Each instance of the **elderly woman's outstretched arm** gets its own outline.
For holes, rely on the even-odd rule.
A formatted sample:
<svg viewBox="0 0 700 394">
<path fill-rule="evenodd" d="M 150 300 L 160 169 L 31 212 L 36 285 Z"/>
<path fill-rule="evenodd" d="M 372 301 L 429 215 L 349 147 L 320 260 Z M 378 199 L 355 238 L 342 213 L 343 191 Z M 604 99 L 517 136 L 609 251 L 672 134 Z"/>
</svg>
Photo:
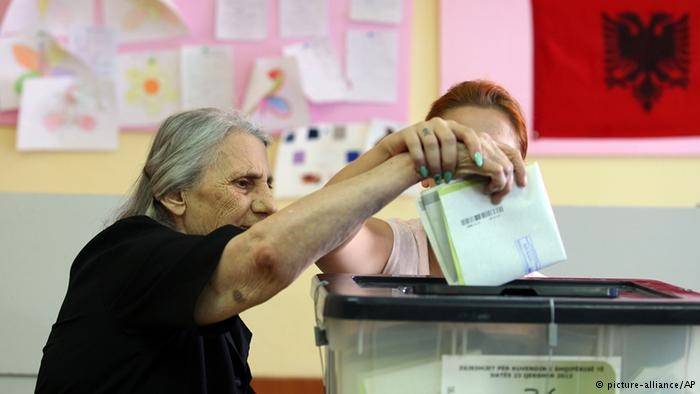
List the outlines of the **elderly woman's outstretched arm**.
<svg viewBox="0 0 700 394">
<path fill-rule="evenodd" d="M 372 149 L 347 166 L 328 182 L 329 185 L 351 178 L 371 169 L 397 154 L 408 152 L 413 160 L 415 170 L 425 165 L 431 174 L 443 174 L 442 178 L 448 182 L 450 178 L 477 175 L 490 179 L 485 191 L 496 204 L 509 192 L 513 182 L 522 187 L 526 183 L 524 161 L 516 149 L 496 142 L 485 133 L 477 131 L 453 121 L 434 118 L 429 121 L 421 122 L 386 137 Z M 394 220 L 387 221 L 376 218 L 369 218 L 363 223 L 336 249 L 316 263 L 325 272 L 350 272 L 362 274 L 423 274 L 442 275 L 441 270 L 421 225 L 417 219 L 408 221 Z M 475 155 L 478 151 L 482 163 L 477 163 Z"/>
<path fill-rule="evenodd" d="M 229 241 L 213 276 L 199 297 L 195 310 L 195 321 L 199 324 L 213 323 L 237 314 L 268 299 L 290 284 L 308 266 L 337 247 L 355 232 L 361 224 L 406 189 L 420 180 L 409 155 L 404 153 L 392 157 L 372 169 L 354 177 L 337 182 L 297 201 L 254 225 L 247 231 Z"/>
</svg>

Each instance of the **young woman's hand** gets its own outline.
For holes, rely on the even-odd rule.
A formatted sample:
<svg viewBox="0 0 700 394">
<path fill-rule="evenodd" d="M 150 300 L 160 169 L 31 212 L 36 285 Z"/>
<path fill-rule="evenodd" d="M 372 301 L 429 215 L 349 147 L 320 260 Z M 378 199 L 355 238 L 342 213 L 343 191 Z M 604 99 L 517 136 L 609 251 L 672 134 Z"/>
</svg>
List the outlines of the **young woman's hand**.
<svg viewBox="0 0 700 394">
<path fill-rule="evenodd" d="M 423 179 L 432 178 L 438 183 L 443 180 L 448 182 L 454 177 L 458 162 L 458 146 L 463 146 L 467 150 L 469 157 L 477 167 L 482 167 L 485 159 L 483 143 L 492 144 L 492 140 L 485 140 L 486 133 L 478 133 L 472 129 L 450 120 L 445 120 L 437 117 L 426 121 L 420 122 L 387 136 L 380 141 L 376 146 L 391 156 L 406 152 L 410 154 L 416 169 Z"/>
<path fill-rule="evenodd" d="M 519 151 L 508 145 L 494 141 L 488 134 L 482 133 L 482 147 L 485 159 L 480 167 L 476 165 L 470 156 L 471 152 L 464 148 L 458 146 L 458 163 L 454 177 L 463 178 L 475 176 L 487 178 L 487 182 L 484 188 L 484 192 L 490 195 L 494 204 L 500 203 L 504 196 L 510 192 L 514 183 L 521 188 L 527 184 L 525 163 Z"/>
<path fill-rule="evenodd" d="M 499 203 L 511 189 L 514 182 L 522 188 L 526 183 L 525 164 L 520 152 L 506 144 L 497 142 L 487 133 L 478 131 L 453 121 L 436 117 L 428 121 L 420 122 L 387 136 L 378 143 L 377 147 L 391 156 L 405 152 L 409 153 L 416 169 L 423 179 L 424 187 L 432 183 L 431 176 L 435 183 L 448 182 L 455 177 L 482 176 L 490 179 L 484 191 L 491 195 L 493 203 Z"/>
</svg>

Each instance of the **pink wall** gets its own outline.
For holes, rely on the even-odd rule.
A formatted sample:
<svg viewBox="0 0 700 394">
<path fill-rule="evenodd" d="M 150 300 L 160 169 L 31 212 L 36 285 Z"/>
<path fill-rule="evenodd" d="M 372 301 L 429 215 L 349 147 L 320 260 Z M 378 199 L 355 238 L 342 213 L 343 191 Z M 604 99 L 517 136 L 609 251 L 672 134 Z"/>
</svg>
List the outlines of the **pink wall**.
<svg viewBox="0 0 700 394">
<path fill-rule="evenodd" d="M 398 100 L 391 104 L 327 104 L 310 106 L 312 122 L 331 122 L 366 121 L 373 117 L 395 120 L 401 122 L 408 120 L 408 102 L 410 70 L 410 46 L 412 11 L 412 1 L 405 1 L 403 8 L 403 17 L 400 25 L 383 25 L 349 22 L 349 0 L 329 0 L 330 18 L 329 35 L 343 67 L 345 63 L 345 33 L 349 28 L 372 29 L 396 28 L 399 34 Z M 244 96 L 248 78 L 255 58 L 281 55 L 281 48 L 285 45 L 301 41 L 303 39 L 284 39 L 279 36 L 278 27 L 278 0 L 264 0 L 269 2 L 268 29 L 268 40 L 260 42 L 219 41 L 214 38 L 214 14 L 215 0 L 174 0 L 190 29 L 191 37 L 161 41 L 154 43 L 143 43 L 124 45 L 120 47 L 120 52 L 176 48 L 182 44 L 229 44 L 233 47 L 234 63 L 236 106 L 240 105 Z M 12 124 L 16 122 L 16 113 L 0 113 L 0 124 Z"/>
</svg>

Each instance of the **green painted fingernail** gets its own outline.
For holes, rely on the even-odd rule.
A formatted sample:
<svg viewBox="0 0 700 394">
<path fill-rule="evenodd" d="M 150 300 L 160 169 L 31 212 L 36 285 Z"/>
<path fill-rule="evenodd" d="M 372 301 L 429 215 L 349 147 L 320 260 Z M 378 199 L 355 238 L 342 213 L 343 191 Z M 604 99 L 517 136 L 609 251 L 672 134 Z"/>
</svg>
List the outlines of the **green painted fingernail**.
<svg viewBox="0 0 700 394">
<path fill-rule="evenodd" d="M 441 176 L 438 174 L 437 174 L 433 176 L 434 179 L 436 184 L 440 184 L 441 182 Z"/>
<path fill-rule="evenodd" d="M 421 166 L 419 169 L 419 171 L 420 175 L 424 178 L 428 177 L 429 172 L 426 166 Z"/>
<path fill-rule="evenodd" d="M 479 167 L 483 167 L 483 157 L 481 153 L 482 152 L 477 152 L 475 153 L 474 154 L 474 160 L 478 168 Z"/>
<path fill-rule="evenodd" d="M 443 176 L 445 183 L 449 183 L 451 181 L 452 177 L 452 172 L 448 171 L 447 171 L 445 172 L 444 172 Z"/>
</svg>

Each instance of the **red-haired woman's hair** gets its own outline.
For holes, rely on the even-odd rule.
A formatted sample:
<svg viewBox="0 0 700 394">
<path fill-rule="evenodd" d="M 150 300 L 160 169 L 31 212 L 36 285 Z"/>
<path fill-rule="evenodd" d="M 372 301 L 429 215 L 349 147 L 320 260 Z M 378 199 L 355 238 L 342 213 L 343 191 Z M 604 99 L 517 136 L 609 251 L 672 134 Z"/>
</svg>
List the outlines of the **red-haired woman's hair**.
<svg viewBox="0 0 700 394">
<path fill-rule="evenodd" d="M 526 156 L 528 144 L 528 137 L 527 130 L 522 112 L 520 106 L 514 98 L 502 87 L 490 81 L 478 80 L 461 82 L 453 86 L 442 96 L 433 102 L 429 112 L 426 117 L 426 120 L 442 116 L 450 109 L 466 106 L 491 107 L 499 109 L 505 113 L 509 118 L 513 126 L 520 145 L 520 150 L 523 158 Z"/>
</svg>

